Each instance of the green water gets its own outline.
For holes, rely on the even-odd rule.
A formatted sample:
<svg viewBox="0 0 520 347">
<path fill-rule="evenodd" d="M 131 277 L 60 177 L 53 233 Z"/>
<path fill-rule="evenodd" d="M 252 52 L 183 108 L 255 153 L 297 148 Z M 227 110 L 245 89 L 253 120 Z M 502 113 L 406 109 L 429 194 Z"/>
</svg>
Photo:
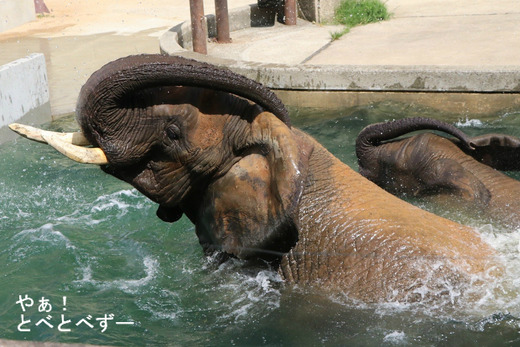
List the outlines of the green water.
<svg viewBox="0 0 520 347">
<path fill-rule="evenodd" d="M 21 139 L 0 145 L 0 275 L 0 337 L 10 339 L 134 346 L 177 345 L 181 346 L 278 345 L 290 346 L 383 345 L 511 345 L 520 343 L 520 249 L 520 230 L 501 230 L 476 220 L 470 221 L 501 253 L 510 266 L 507 270 L 508 288 L 502 282 L 490 285 L 488 297 L 470 307 L 451 302 L 438 305 L 390 303 L 371 305 L 353 303 L 339 293 L 332 297 L 298 288 L 285 286 L 274 270 L 234 260 L 219 265 L 217 260 L 204 256 L 194 232 L 194 228 L 185 217 L 173 225 L 161 222 L 155 215 L 156 206 L 126 184 L 103 173 L 99 168 L 73 163 L 47 146 Z M 369 123 L 408 116 L 436 116 L 456 122 L 472 135 L 494 131 L 520 136 L 520 112 L 511 111 L 476 119 L 470 115 L 440 114 L 436 111 L 403 104 L 382 103 L 363 107 L 324 112 L 316 110 L 291 110 L 294 125 L 310 133 L 342 160 L 357 169 L 353 144 L 358 132 Z M 69 130 L 76 127 L 71 117 L 46 126 L 55 130 Z M 26 295 L 34 301 L 30 307 L 15 302 Z M 111 317 L 104 332 L 101 318 Z M 52 309 L 39 303 L 42 297 L 52 305 Z"/>
</svg>

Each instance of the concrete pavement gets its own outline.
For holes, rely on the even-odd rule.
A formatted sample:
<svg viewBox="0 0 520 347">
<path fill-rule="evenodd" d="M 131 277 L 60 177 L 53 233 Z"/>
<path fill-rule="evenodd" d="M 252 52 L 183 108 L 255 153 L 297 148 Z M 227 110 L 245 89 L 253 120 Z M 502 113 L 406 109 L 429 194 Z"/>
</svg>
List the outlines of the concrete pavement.
<svg viewBox="0 0 520 347">
<path fill-rule="evenodd" d="M 425 1 L 403 0 L 389 0 L 386 4 L 393 15 L 389 21 L 356 28 L 309 61 L 308 64 L 380 65 L 421 66 L 462 66 L 489 67 L 512 66 L 520 67 L 520 2 L 512 0 L 487 1 L 483 0 L 443 0 Z"/>
</svg>

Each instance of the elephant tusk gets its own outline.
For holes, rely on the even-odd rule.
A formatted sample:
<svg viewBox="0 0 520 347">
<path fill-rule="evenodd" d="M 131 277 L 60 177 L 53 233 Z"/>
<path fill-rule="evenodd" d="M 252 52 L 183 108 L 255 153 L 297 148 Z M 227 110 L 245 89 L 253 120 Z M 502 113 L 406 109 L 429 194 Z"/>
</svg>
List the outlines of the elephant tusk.
<svg viewBox="0 0 520 347">
<path fill-rule="evenodd" d="M 101 148 L 91 148 L 81 147 L 70 143 L 63 140 L 59 134 L 51 133 L 40 133 L 44 141 L 69 158 L 77 162 L 82 163 L 89 164 L 104 165 L 108 164 L 108 160 L 106 156 Z"/>
<path fill-rule="evenodd" d="M 83 146 L 90 145 L 90 143 L 81 132 L 61 133 L 43 130 L 31 126 L 15 123 L 9 124 L 9 128 L 17 133 L 22 136 L 32 140 L 44 143 L 47 143 L 43 137 L 42 134 L 52 135 L 58 137 L 63 141 L 71 144 L 79 146 Z"/>
<path fill-rule="evenodd" d="M 62 133 L 43 130 L 31 126 L 15 123 L 9 124 L 9 128 L 22 136 L 32 140 L 48 144 L 72 160 L 82 163 L 101 165 L 109 164 L 106 156 L 101 148 L 93 148 L 79 147 L 90 145 L 90 143 L 81 132 Z"/>
</svg>

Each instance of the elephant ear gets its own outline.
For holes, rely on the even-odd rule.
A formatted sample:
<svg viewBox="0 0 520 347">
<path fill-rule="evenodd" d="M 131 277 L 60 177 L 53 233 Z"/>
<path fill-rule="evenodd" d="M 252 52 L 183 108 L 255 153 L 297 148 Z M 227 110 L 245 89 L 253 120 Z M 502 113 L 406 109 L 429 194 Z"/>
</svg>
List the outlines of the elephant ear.
<svg viewBox="0 0 520 347">
<path fill-rule="evenodd" d="M 488 134 L 480 136 L 474 137 L 470 140 L 475 149 L 467 152 L 467 153 L 477 160 L 498 170 L 511 171 L 516 171 L 520 170 L 520 139 L 513 136 L 501 134 Z"/>
<path fill-rule="evenodd" d="M 242 157 L 227 173 L 210 184 L 205 193 L 196 228 L 200 243 L 206 251 L 220 250 L 243 259 L 256 257 L 267 260 L 275 259 L 292 248 L 298 239 L 297 206 L 300 199 L 307 171 L 308 159 L 312 151 L 311 145 L 302 141 L 299 135 L 270 113 L 261 113 L 251 125 L 252 136 Z"/>
</svg>

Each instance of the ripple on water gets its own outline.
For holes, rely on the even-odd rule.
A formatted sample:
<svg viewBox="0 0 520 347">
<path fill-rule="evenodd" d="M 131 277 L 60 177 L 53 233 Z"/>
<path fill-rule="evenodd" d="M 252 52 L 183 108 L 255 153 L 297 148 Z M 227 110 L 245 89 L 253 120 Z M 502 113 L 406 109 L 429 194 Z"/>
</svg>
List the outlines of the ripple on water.
<svg viewBox="0 0 520 347">
<path fill-rule="evenodd" d="M 402 331 L 393 331 L 393 332 L 386 334 L 383 339 L 383 342 L 391 344 L 396 344 L 396 345 L 405 343 L 406 342 L 406 334 Z"/>
<path fill-rule="evenodd" d="M 8 252 L 13 262 L 23 261 L 24 259 L 53 248 L 65 248 L 69 250 L 75 250 L 75 247 L 69 239 L 58 230 L 56 230 L 56 226 L 51 223 L 47 223 L 37 228 L 23 230 L 14 235 L 8 248 Z"/>
<path fill-rule="evenodd" d="M 141 261 L 142 267 L 142 271 L 144 274 L 141 278 L 133 279 L 135 278 L 108 280 L 98 280 L 94 279 L 95 275 L 91 265 L 87 264 L 82 270 L 82 278 L 73 282 L 78 287 L 86 287 L 93 288 L 97 290 L 118 290 L 130 294 L 134 294 L 142 292 L 142 290 L 150 285 L 155 279 L 160 267 L 158 260 L 150 256 L 144 256 Z"/>
</svg>

